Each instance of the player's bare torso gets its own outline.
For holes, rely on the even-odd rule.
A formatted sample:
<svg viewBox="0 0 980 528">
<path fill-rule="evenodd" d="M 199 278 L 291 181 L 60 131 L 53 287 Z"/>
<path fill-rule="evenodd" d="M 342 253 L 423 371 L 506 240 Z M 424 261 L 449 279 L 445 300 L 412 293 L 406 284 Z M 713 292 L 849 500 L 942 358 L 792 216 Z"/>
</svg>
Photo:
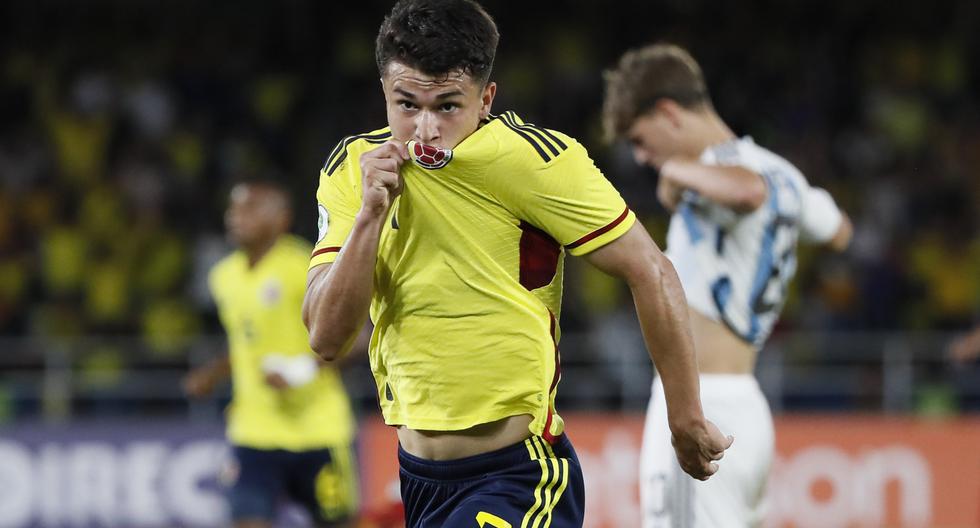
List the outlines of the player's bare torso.
<svg viewBox="0 0 980 528">
<path fill-rule="evenodd" d="M 753 345 L 739 338 L 721 323 L 708 318 L 691 308 L 690 312 L 691 329 L 697 353 L 698 367 L 700 373 L 721 374 L 753 374 L 757 352 Z"/>
<path fill-rule="evenodd" d="M 404 426 L 398 427 L 397 432 L 401 448 L 413 456 L 430 460 L 452 460 L 494 451 L 521 442 L 530 436 L 529 425 L 533 419 L 530 415 L 517 415 L 493 422 L 482 424 L 460 431 L 424 431 L 410 429 Z"/>
</svg>

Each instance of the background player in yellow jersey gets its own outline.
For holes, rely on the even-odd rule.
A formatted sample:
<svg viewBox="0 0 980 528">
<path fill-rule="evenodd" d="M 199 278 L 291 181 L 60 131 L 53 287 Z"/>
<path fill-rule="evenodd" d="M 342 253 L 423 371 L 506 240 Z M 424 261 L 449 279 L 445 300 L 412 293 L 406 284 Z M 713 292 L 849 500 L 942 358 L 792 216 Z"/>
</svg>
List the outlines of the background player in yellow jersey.
<svg viewBox="0 0 980 528">
<path fill-rule="evenodd" d="M 190 373 L 184 387 L 192 396 L 204 396 L 230 374 L 234 393 L 228 412 L 228 437 L 234 448 L 238 473 L 229 495 L 232 513 L 237 528 L 271 527 L 282 499 L 289 499 L 305 507 L 318 526 L 348 526 L 357 508 L 356 466 L 350 448 L 354 430 L 349 402 L 336 369 L 318 361 L 309 348 L 308 335 L 300 316 L 311 246 L 303 240 L 287 234 L 292 214 L 286 190 L 271 181 L 254 181 L 234 186 L 225 219 L 229 235 L 239 249 L 220 261 L 210 272 L 209 283 L 229 340 L 229 355 Z"/>
<path fill-rule="evenodd" d="M 512 113 L 489 114 L 497 86 L 489 78 L 499 37 L 494 22 L 482 8 L 470 0 L 407 0 L 397 3 L 378 31 L 376 54 L 390 127 L 346 138 L 329 155 L 321 173 L 318 197 L 321 229 L 310 267 L 304 314 L 313 348 L 326 360 L 344 355 L 369 314 L 375 325 L 369 355 L 385 422 L 397 428 L 402 490 L 408 526 L 570 527 L 583 524 L 584 487 L 580 466 L 553 403 L 561 369 L 557 345 L 563 257 L 566 252 L 586 258 L 592 264 L 627 281 L 633 293 L 647 345 L 665 381 L 676 452 L 682 466 L 696 478 L 708 478 L 731 441 L 704 419 L 683 293 L 674 270 L 579 143 L 564 134 L 528 124 Z"/>
</svg>

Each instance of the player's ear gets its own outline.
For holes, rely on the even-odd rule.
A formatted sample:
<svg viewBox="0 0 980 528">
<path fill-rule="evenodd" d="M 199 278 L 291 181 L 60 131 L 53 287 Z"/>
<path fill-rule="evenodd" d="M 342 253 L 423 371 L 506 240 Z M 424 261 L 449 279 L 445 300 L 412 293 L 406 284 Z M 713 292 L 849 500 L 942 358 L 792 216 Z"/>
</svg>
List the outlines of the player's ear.
<svg viewBox="0 0 980 528">
<path fill-rule="evenodd" d="M 655 103 L 655 110 L 666 118 L 674 128 L 680 128 L 682 123 L 682 116 L 685 109 L 675 101 L 668 98 L 661 98 Z"/>
<path fill-rule="evenodd" d="M 384 77 L 383 76 L 379 78 L 379 79 L 384 97 L 385 97 L 386 103 L 388 102 L 388 93 L 386 89 L 386 86 Z"/>
<path fill-rule="evenodd" d="M 277 219 L 277 226 L 280 233 L 285 233 L 289 232 L 292 226 L 292 212 L 290 208 L 284 206 L 279 212 Z"/>
<path fill-rule="evenodd" d="M 480 114 L 481 119 L 486 119 L 491 111 L 492 103 L 496 93 L 496 83 L 491 81 L 487 83 L 483 90 L 481 97 L 481 102 L 482 104 Z"/>
</svg>

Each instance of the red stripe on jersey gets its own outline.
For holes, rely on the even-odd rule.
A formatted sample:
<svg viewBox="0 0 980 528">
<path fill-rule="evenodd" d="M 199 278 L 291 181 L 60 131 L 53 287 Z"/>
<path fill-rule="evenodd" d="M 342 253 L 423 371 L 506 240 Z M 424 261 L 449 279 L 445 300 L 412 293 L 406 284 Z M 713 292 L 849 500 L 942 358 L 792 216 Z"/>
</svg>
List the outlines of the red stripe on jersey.
<svg viewBox="0 0 980 528">
<path fill-rule="evenodd" d="M 627 206 L 620 216 L 605 226 L 594 231 L 567 245 L 566 247 L 570 249 L 580 246 L 613 229 L 624 220 L 625 220 L 629 212 L 629 208 Z"/>
<path fill-rule="evenodd" d="M 555 339 L 556 333 L 556 320 L 554 315 L 549 309 L 550 323 L 550 332 L 554 344 L 555 356 L 555 373 L 548 394 L 549 402 L 548 413 L 542 436 L 549 444 L 554 444 L 557 438 L 556 436 L 552 435 L 550 430 L 555 412 L 550 402 L 551 395 L 555 390 L 560 379 L 561 368 L 560 363 L 560 356 L 558 346 Z"/>
<path fill-rule="evenodd" d="M 557 271 L 559 255 L 561 250 L 558 242 L 544 231 L 522 221 L 520 225 L 522 235 L 519 244 L 519 283 L 528 290 L 533 290 L 550 284 L 554 278 Z"/>
<path fill-rule="evenodd" d="M 312 255 L 311 258 L 313 258 L 319 255 L 332 252 L 339 252 L 342 248 L 334 245 L 333 247 L 327 247 L 316 250 Z"/>
</svg>

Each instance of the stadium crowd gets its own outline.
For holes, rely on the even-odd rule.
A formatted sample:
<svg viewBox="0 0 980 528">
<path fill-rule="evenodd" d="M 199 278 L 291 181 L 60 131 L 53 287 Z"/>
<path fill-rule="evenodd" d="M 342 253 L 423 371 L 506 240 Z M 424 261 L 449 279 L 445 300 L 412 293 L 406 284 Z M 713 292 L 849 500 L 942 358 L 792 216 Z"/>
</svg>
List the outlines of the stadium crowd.
<svg viewBox="0 0 980 528">
<path fill-rule="evenodd" d="M 299 233 L 311 239 L 316 232 L 314 193 L 322 160 L 343 136 L 380 127 L 384 120 L 372 48 L 375 24 L 389 3 L 372 1 L 346 12 L 334 3 L 295 2 L 218 5 L 190 2 L 9 3 L 0 8 L 0 59 L 0 337 L 36 337 L 43 342 L 69 341 L 84 336 L 141 336 L 152 355 L 181 363 L 196 336 L 220 332 L 205 285 L 206 271 L 229 247 L 222 237 L 222 214 L 229 185 L 247 175 L 277 175 L 294 193 Z M 882 20 L 877 3 L 761 2 L 762 10 L 743 9 L 738 2 L 672 1 L 660 6 L 577 2 L 507 9 L 503 1 L 487 2 L 503 33 L 495 78 L 501 87 L 495 110 L 515 109 L 531 121 L 578 137 L 663 244 L 668 217 L 654 199 L 655 175 L 635 168 L 627 145 L 604 146 L 599 126 L 602 73 L 625 47 L 659 39 L 685 43 L 706 69 L 715 104 L 741 134 L 749 134 L 797 164 L 814 184 L 828 188 L 853 217 L 857 233 L 851 251 L 839 258 L 804 249 L 793 295 L 777 330 L 959 331 L 975 323 L 980 313 L 980 100 L 979 7 L 963 2 L 927 9 L 899 1 Z M 585 266 L 573 265 L 566 283 L 563 331 L 616 332 L 631 299 L 620 285 Z M 87 357 L 96 371 L 127 363 L 125 349 L 111 348 Z"/>
</svg>

